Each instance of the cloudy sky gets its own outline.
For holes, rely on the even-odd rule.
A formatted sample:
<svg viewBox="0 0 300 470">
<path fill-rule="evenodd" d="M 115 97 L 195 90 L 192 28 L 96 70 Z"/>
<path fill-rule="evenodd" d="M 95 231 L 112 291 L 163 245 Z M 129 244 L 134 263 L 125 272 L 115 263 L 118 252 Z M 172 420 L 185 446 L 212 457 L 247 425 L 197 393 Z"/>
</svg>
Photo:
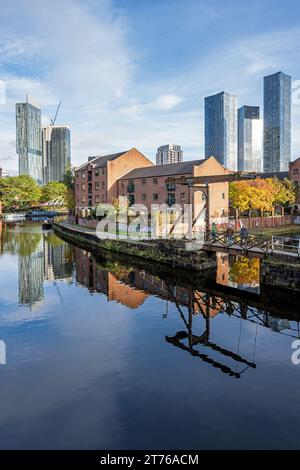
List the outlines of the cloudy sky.
<svg viewBox="0 0 300 470">
<path fill-rule="evenodd" d="M 239 104 L 262 105 L 262 76 L 281 70 L 292 75 L 294 81 L 293 108 L 293 159 L 300 154 L 300 6 L 298 0 L 251 0 L 251 4 L 235 0 L 128 0 L 0 0 L 0 79 L 4 81 L 6 89 L 6 104 L 0 104 L 0 166 L 12 173 L 17 172 L 17 158 L 15 150 L 15 102 L 24 101 L 27 91 L 42 103 L 44 125 L 49 123 L 59 101 L 63 102 L 57 123 L 70 125 L 72 133 L 72 158 L 75 165 L 85 161 L 89 155 L 103 154 L 136 147 L 153 160 L 157 146 L 167 143 L 182 144 L 186 160 L 203 156 L 204 141 L 203 132 L 203 97 L 223 90 L 238 94 Z"/>
</svg>

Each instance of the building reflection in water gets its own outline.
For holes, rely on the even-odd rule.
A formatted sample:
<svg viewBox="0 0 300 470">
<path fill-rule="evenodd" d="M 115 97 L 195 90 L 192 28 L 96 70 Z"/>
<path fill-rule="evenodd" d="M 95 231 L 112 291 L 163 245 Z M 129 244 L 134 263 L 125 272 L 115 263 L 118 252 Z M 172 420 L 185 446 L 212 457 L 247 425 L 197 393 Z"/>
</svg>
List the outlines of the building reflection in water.
<svg viewBox="0 0 300 470">
<path fill-rule="evenodd" d="M 117 256 L 106 255 L 97 261 L 91 253 L 80 248 L 71 246 L 51 233 L 43 233 L 40 229 L 17 230 L 11 231 L 1 224 L 1 245 L 3 251 L 17 254 L 19 259 L 19 303 L 31 306 L 44 299 L 44 281 L 55 283 L 58 289 L 57 280 L 63 280 L 71 284 L 74 278 L 74 268 L 76 268 L 76 283 L 87 288 L 92 293 L 100 293 L 105 295 L 109 301 L 117 302 L 131 309 L 137 309 L 142 306 L 149 296 L 156 296 L 165 301 L 165 309 L 161 313 L 164 319 L 168 316 L 168 308 L 172 305 L 172 314 L 175 307 L 182 326 L 179 331 L 172 332 L 164 338 L 167 343 L 210 365 L 231 377 L 240 378 L 244 372 L 255 368 L 255 351 L 257 327 L 266 327 L 277 333 L 299 338 L 299 324 L 289 318 L 282 318 L 277 304 L 270 309 L 269 303 L 265 309 L 262 298 L 256 290 L 259 279 L 259 264 L 256 259 L 232 258 L 222 254 L 218 255 L 217 271 L 212 285 L 207 282 L 208 274 L 196 280 L 171 272 L 167 268 L 163 274 L 159 266 L 144 265 L 141 261 L 132 265 L 130 260 L 120 260 Z M 240 329 L 238 345 L 235 349 L 223 344 L 223 335 L 219 336 L 219 345 L 213 334 L 215 318 L 221 318 L 223 314 L 240 320 Z M 252 352 L 241 354 L 241 328 L 245 321 L 256 324 Z M 224 323 L 228 333 L 236 323 Z"/>
<path fill-rule="evenodd" d="M 216 282 L 222 285 L 233 287 L 243 290 L 247 290 L 251 292 L 259 293 L 260 283 L 260 259 L 255 257 L 235 256 L 222 253 L 217 253 L 217 275 Z"/>
<path fill-rule="evenodd" d="M 240 378 L 245 371 L 256 367 L 254 360 L 254 350 L 251 354 L 251 358 L 242 356 L 239 351 L 233 351 L 211 340 L 212 320 L 219 315 L 224 313 L 241 321 L 246 320 L 259 326 L 267 327 L 275 331 L 294 337 L 299 337 L 299 328 L 293 328 L 288 320 L 277 318 L 257 305 L 238 297 L 238 292 L 233 296 L 216 294 L 213 289 L 195 288 L 188 283 L 174 283 L 170 280 L 163 279 L 143 269 L 125 266 L 117 261 L 96 261 L 91 253 L 76 247 L 76 279 L 77 283 L 88 288 L 90 292 L 105 294 L 109 301 L 116 301 L 130 308 L 135 309 L 142 305 L 148 296 L 156 296 L 166 301 L 166 310 L 162 316 L 166 317 L 169 304 L 174 304 L 182 321 L 183 329 L 173 334 L 165 337 L 166 341 L 176 347 L 189 353 L 232 377 Z M 234 276 L 235 284 L 250 287 L 250 297 L 254 292 L 258 271 L 256 258 L 248 264 L 242 259 L 235 259 L 233 263 L 227 257 L 222 255 L 218 260 L 216 284 L 233 285 L 230 281 L 230 276 Z M 249 267 L 250 273 L 244 273 L 242 278 L 236 277 L 241 265 Z M 195 324 L 195 318 L 203 319 L 200 323 Z M 235 368 L 229 365 L 227 361 L 234 362 Z M 256 345 L 256 336 L 253 340 L 253 349 Z M 194 333 L 200 328 L 200 333 Z M 233 265 L 233 275 L 231 269 Z"/>
<path fill-rule="evenodd" d="M 10 253 L 18 255 L 18 295 L 19 303 L 30 307 L 44 300 L 44 281 L 50 281 L 55 283 L 59 280 L 71 283 L 73 279 L 74 263 L 73 255 L 74 251 L 72 247 L 62 240 L 55 236 L 54 232 L 43 233 L 40 225 L 17 224 L 11 223 L 5 224 L 0 220 L 0 254 L 4 252 Z"/>
<path fill-rule="evenodd" d="M 43 300 L 44 296 L 44 262 L 43 241 L 41 236 L 39 242 L 34 251 L 26 253 L 19 254 L 18 262 L 19 290 L 19 303 L 31 306 Z"/>
</svg>

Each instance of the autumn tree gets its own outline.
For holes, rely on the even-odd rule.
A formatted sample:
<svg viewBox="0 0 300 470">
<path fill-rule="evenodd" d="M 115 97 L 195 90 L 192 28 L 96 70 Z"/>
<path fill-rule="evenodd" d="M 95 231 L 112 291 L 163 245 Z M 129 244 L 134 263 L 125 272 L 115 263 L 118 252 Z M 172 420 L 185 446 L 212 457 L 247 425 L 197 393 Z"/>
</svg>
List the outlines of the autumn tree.
<svg viewBox="0 0 300 470">
<path fill-rule="evenodd" d="M 274 206 L 277 205 L 286 206 L 284 205 L 294 204 L 296 196 L 295 187 L 293 183 L 287 179 L 281 181 L 276 178 L 272 178 L 264 179 L 259 178 L 252 180 L 247 180 L 230 183 L 229 192 L 231 206 L 238 211 L 244 211 L 259 210 L 261 215 L 263 215 L 265 211 L 274 213 Z"/>
</svg>

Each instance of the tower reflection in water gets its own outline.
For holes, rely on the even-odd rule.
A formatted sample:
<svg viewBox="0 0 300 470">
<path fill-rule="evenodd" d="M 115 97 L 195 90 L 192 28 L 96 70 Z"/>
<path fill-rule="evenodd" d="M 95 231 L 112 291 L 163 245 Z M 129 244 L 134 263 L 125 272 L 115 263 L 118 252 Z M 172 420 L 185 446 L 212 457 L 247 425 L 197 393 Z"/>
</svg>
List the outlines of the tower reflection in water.
<svg viewBox="0 0 300 470">
<path fill-rule="evenodd" d="M 19 293 L 19 303 L 30 307 L 43 301 L 45 282 L 55 285 L 60 296 L 59 282 L 73 283 L 76 279 L 77 286 L 83 286 L 93 293 L 104 294 L 109 301 L 118 302 L 130 309 L 140 309 L 147 299 L 155 296 L 165 301 L 165 307 L 161 314 L 166 320 L 170 311 L 176 312 L 182 326 L 176 331 L 171 332 L 164 338 L 167 343 L 233 377 L 238 378 L 247 371 L 255 369 L 255 354 L 258 328 L 266 327 L 277 333 L 295 338 L 299 338 L 299 328 L 298 317 L 289 310 L 285 308 L 286 316 L 282 317 L 278 304 L 265 304 L 264 299 L 259 292 L 259 259 L 231 258 L 226 255 L 218 255 L 217 272 L 212 273 L 214 280 L 210 282 L 210 272 L 196 279 L 189 274 L 182 275 L 159 266 L 147 264 L 106 254 L 96 259 L 89 251 L 73 246 L 58 238 L 52 233 L 43 233 L 39 227 L 29 226 L 19 226 L 13 230 L 1 223 L 0 228 L 0 251 L 18 255 Z M 239 322 L 236 344 L 228 340 L 228 333 L 238 326 L 228 318 L 235 319 Z M 242 336 L 242 329 L 248 324 L 252 325 L 251 352 L 249 346 L 249 334 Z M 248 349 L 242 347 L 246 335 Z"/>
<path fill-rule="evenodd" d="M 74 251 L 72 247 L 62 240 L 55 236 L 54 232 L 43 233 L 39 224 L 5 224 L 0 220 L 0 253 L 7 252 L 18 256 L 18 294 L 19 304 L 31 307 L 43 301 L 44 297 L 44 282 L 49 281 L 55 283 L 59 280 L 61 281 L 72 282 L 73 278 L 74 262 L 73 255 Z"/>
</svg>

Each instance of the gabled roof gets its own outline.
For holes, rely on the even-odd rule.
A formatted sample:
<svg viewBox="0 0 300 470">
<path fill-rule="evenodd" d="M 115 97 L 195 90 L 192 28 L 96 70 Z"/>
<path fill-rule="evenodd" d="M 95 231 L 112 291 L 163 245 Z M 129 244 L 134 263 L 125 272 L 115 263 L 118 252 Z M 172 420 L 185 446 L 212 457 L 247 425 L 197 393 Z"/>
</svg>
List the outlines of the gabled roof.
<svg viewBox="0 0 300 470">
<path fill-rule="evenodd" d="M 94 168 L 102 167 L 106 166 L 106 165 L 108 161 L 112 161 L 121 156 L 129 152 L 129 149 L 125 151 L 108 155 L 102 156 L 101 155 L 93 157 L 87 162 L 78 167 L 77 170 L 82 169 L 83 169 L 89 164 Z"/>
<path fill-rule="evenodd" d="M 119 179 L 125 179 L 144 178 L 151 177 L 168 176 L 186 174 L 192 174 L 194 166 L 203 164 L 207 160 L 202 159 L 200 160 L 196 160 L 178 163 L 161 165 L 155 165 L 148 167 L 138 168 L 131 171 Z"/>
<path fill-rule="evenodd" d="M 289 162 L 290 167 L 291 166 L 300 160 L 300 157 L 297 158 L 293 161 Z"/>
<path fill-rule="evenodd" d="M 289 176 L 289 172 L 287 171 L 281 171 L 277 172 L 269 172 L 257 173 L 256 175 L 262 179 L 275 178 L 275 177 L 280 180 L 283 180 Z"/>
</svg>

